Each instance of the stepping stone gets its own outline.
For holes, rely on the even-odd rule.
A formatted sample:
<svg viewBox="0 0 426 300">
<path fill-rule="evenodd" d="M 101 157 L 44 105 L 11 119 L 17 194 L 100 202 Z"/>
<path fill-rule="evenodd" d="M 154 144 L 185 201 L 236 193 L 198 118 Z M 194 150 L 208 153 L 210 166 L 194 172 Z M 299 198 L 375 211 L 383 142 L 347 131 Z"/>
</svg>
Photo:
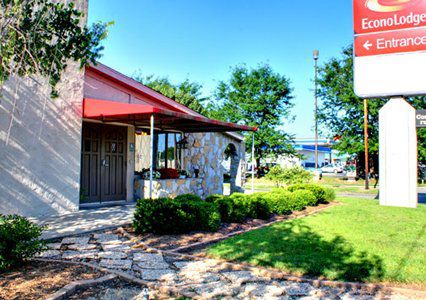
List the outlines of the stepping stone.
<svg viewBox="0 0 426 300">
<path fill-rule="evenodd" d="M 260 279 L 254 275 L 249 271 L 229 271 L 231 272 L 227 272 L 221 273 L 225 278 L 232 282 L 238 282 L 240 283 L 250 281 L 256 281 Z"/>
<path fill-rule="evenodd" d="M 58 250 L 60 249 L 62 244 L 60 243 L 49 243 L 51 244 L 47 244 L 47 247 L 52 250 Z"/>
<path fill-rule="evenodd" d="M 161 254 L 153 253 L 147 253 L 135 252 L 133 255 L 133 261 L 138 262 L 153 262 L 151 261 L 160 262 L 164 262 L 164 259 L 162 255 Z"/>
<path fill-rule="evenodd" d="M 192 287 L 198 295 L 202 296 L 204 298 L 202 299 L 207 299 L 220 296 L 233 296 L 235 287 L 230 284 L 226 282 L 220 281 L 222 282 L 218 282 L 207 284 L 203 284 L 192 286 Z"/>
<path fill-rule="evenodd" d="M 256 283 L 252 284 L 249 284 L 244 287 L 244 291 L 245 295 L 255 296 L 257 298 L 261 298 L 268 299 L 273 298 L 279 296 L 280 296 L 286 291 L 281 287 L 279 287 L 269 283 L 270 284 L 262 283 Z"/>
<path fill-rule="evenodd" d="M 136 270 L 140 273 L 143 280 L 154 281 L 174 281 L 176 278 L 176 272 L 171 269 L 142 269 L 136 268 Z"/>
<path fill-rule="evenodd" d="M 178 269 L 182 270 L 191 271 L 189 270 L 196 271 L 200 271 L 204 272 L 207 270 L 211 270 L 216 268 L 217 263 L 217 261 L 215 265 L 208 263 L 205 262 L 207 261 L 176 261 L 178 262 L 174 262 L 174 264 Z"/>
<path fill-rule="evenodd" d="M 145 261 L 143 262 L 135 262 L 137 266 L 141 268 L 142 269 L 168 269 L 170 268 L 168 264 L 164 261 L 160 262 L 161 261 Z"/>
<path fill-rule="evenodd" d="M 49 258 L 60 257 L 61 253 L 60 251 L 56 250 L 49 250 L 45 251 L 37 255 L 37 257 L 42 258 Z"/>
<path fill-rule="evenodd" d="M 66 245 L 69 244 L 88 244 L 90 237 L 67 237 L 69 238 L 65 238 L 62 240 L 62 244 Z"/>
<path fill-rule="evenodd" d="M 281 285 L 284 290 L 285 290 L 287 295 L 290 296 L 294 297 L 309 296 L 312 291 L 315 290 L 313 286 L 307 283 L 306 283 L 285 282 L 281 283 Z"/>
<path fill-rule="evenodd" d="M 83 251 L 88 250 L 92 250 L 96 248 L 96 244 L 71 244 L 67 246 L 68 248 L 68 249 L 72 250 Z"/>
<path fill-rule="evenodd" d="M 98 251 L 95 250 L 83 251 L 82 252 L 69 250 L 63 253 L 62 256 L 63 259 L 94 259 L 97 257 Z"/>
<path fill-rule="evenodd" d="M 98 257 L 104 259 L 114 259 L 112 260 L 124 259 L 128 257 L 128 256 L 126 253 L 122 252 L 111 251 L 107 251 L 105 252 L 100 252 L 98 253 Z"/>
<path fill-rule="evenodd" d="M 186 282 L 197 283 L 208 283 L 217 282 L 221 280 L 221 278 L 218 274 L 207 272 L 209 273 L 201 273 L 197 271 L 182 271 L 178 274 L 182 277 L 182 280 Z"/>
<path fill-rule="evenodd" d="M 121 243 L 119 244 L 102 244 L 102 249 L 105 251 L 122 251 L 131 250 L 131 249 L 128 245 L 124 245 Z"/>
<path fill-rule="evenodd" d="M 102 244 L 121 244 L 122 242 L 119 238 L 119 236 L 114 234 L 94 234 L 94 236 L 93 236 L 97 241 L 98 242 Z"/>
<path fill-rule="evenodd" d="M 100 261 L 100 265 L 101 267 L 105 267 L 111 269 L 120 269 L 127 270 L 131 269 L 132 265 L 132 261 L 130 260 L 121 260 L 107 259 L 103 259 Z"/>
</svg>

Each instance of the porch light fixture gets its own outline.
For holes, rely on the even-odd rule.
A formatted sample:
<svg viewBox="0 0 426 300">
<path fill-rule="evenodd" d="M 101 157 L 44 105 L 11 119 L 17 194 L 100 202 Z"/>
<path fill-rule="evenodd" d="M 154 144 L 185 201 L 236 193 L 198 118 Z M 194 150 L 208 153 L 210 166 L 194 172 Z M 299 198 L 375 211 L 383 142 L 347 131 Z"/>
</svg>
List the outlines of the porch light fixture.
<svg viewBox="0 0 426 300">
<path fill-rule="evenodd" d="M 188 149 L 188 144 L 187 137 L 184 137 L 184 138 L 176 143 L 176 145 L 177 149 L 181 150 L 182 149 Z"/>
</svg>

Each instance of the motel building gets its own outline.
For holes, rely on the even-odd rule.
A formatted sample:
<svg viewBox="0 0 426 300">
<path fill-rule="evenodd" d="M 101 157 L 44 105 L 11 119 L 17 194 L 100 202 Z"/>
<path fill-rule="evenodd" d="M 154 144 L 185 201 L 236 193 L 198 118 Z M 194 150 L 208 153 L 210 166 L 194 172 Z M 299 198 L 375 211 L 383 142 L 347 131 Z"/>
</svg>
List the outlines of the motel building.
<svg viewBox="0 0 426 300">
<path fill-rule="evenodd" d="M 236 132 L 257 130 L 253 128 L 209 119 L 118 72 L 100 63 L 81 70 L 78 63 L 70 62 L 57 88 L 60 96 L 54 99 L 50 97 L 51 89 L 46 79 L 35 76 L 23 78 L 13 77 L 1 87 L 0 110 L 0 214 L 16 214 L 35 217 L 67 214 L 84 208 L 131 204 L 140 198 L 174 197 L 180 194 L 190 193 L 205 197 L 211 194 L 223 194 L 224 161 L 230 161 L 231 191 L 242 191 L 245 164 L 245 138 Z M 77 8 L 87 16 L 87 0 L 74 1 Z"/>
<path fill-rule="evenodd" d="M 13 78 L 3 88 L 4 100 L 0 102 L 0 213 L 33 216 L 64 214 L 77 211 L 82 208 L 132 203 L 140 198 L 174 197 L 180 194 L 192 193 L 204 198 L 210 194 L 223 194 L 224 159 L 231 160 L 231 192 L 243 191 L 243 178 L 245 162 L 245 143 L 238 131 L 254 131 L 254 128 L 209 119 L 102 64 L 97 64 L 80 71 L 75 65 L 66 72 L 60 85 L 60 99 L 49 98 L 50 90 L 45 83 L 29 78 Z"/>
</svg>

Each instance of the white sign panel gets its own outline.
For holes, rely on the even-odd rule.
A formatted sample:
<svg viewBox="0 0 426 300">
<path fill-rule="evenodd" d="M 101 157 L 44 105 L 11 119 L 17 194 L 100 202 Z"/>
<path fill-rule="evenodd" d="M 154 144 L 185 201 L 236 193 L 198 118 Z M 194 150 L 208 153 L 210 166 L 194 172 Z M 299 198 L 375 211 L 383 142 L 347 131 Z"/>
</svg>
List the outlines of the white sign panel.
<svg viewBox="0 0 426 300">
<path fill-rule="evenodd" d="M 426 0 L 354 0 L 354 29 L 355 33 L 354 48 L 354 83 L 355 93 L 362 98 L 390 96 L 405 96 L 426 94 Z"/>
</svg>

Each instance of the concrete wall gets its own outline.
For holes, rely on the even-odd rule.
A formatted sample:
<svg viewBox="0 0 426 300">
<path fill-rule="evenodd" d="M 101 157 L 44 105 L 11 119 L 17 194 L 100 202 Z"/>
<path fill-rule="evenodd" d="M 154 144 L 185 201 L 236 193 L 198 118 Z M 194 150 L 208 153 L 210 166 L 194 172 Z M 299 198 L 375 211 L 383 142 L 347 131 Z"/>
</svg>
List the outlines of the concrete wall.
<svg viewBox="0 0 426 300">
<path fill-rule="evenodd" d="M 0 100 L 0 213 L 4 214 L 15 213 L 27 216 L 40 216 L 64 213 L 77 210 L 79 203 L 80 166 L 81 152 L 81 116 L 83 93 L 83 72 L 76 63 L 70 63 L 58 87 L 60 95 L 59 99 L 50 100 L 50 89 L 45 78 L 12 78 L 2 86 L 1 92 L 3 96 Z M 78 8 L 87 14 L 87 0 L 75 1 Z"/>
</svg>

